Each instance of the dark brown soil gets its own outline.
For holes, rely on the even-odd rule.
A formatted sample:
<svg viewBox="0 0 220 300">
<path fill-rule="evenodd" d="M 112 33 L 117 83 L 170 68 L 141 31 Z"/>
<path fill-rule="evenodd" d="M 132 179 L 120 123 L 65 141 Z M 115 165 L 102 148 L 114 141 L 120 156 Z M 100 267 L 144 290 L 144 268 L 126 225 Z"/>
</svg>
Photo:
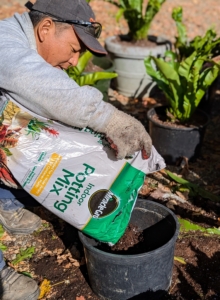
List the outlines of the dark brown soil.
<svg viewBox="0 0 220 300">
<path fill-rule="evenodd" d="M 126 47 L 132 46 L 139 47 L 147 47 L 152 48 L 156 46 L 156 43 L 147 39 L 140 40 L 134 41 L 136 40 L 132 40 L 126 35 L 119 35 L 114 38 L 116 39 L 113 39 L 113 42 L 118 43 Z"/>
<path fill-rule="evenodd" d="M 79 298 L 79 300 L 84 300 L 84 298 L 81 299 L 82 295 L 86 295 L 86 299 L 100 300 L 91 290 L 89 283 L 88 276 L 85 264 L 83 249 L 78 237 L 78 231 L 67 223 L 57 218 L 47 210 L 43 211 L 41 207 L 37 207 L 33 210 L 41 216 L 43 214 L 51 223 L 52 227 L 35 234 L 35 242 L 41 241 L 45 247 L 41 253 L 44 255 L 35 254 L 30 260 L 30 269 L 34 270 L 35 278 L 39 284 L 45 279 L 49 280 L 52 287 L 50 293 L 42 299 L 61 300 L 71 300 Z"/>
<path fill-rule="evenodd" d="M 92 292 L 82 273 L 78 267 L 71 266 L 73 267 L 69 268 L 68 265 L 68 260 L 64 261 L 60 264 L 57 261 L 56 256 L 48 256 L 36 262 L 33 261 L 32 266 L 35 270 L 39 283 L 45 278 L 50 278 L 50 281 L 55 284 L 59 283 L 56 288 L 55 285 L 53 289 L 55 293 L 49 298 L 52 300 L 62 300 L 60 299 L 71 300 L 76 299 L 77 296 L 85 295 L 90 298 L 95 300 L 98 299 Z"/>
<path fill-rule="evenodd" d="M 208 120 L 206 116 L 197 110 L 195 112 L 191 118 L 191 119 L 186 122 L 182 123 L 180 121 L 176 120 L 170 121 L 173 117 L 169 112 L 167 113 L 165 112 L 165 108 L 163 112 L 160 111 L 159 113 L 152 116 L 152 120 L 162 125 L 171 127 L 176 128 L 197 128 L 206 124 Z"/>
<path fill-rule="evenodd" d="M 100 244 L 98 247 L 100 250 L 106 251 L 112 253 L 118 253 L 119 251 L 124 253 L 124 251 L 125 251 L 142 241 L 143 241 L 143 232 L 138 229 L 138 227 L 132 224 L 129 224 L 124 234 L 116 244 L 110 247 L 105 244 L 101 243 Z"/>
<path fill-rule="evenodd" d="M 196 233 L 196 236 L 191 232 L 190 234 L 180 237 L 176 245 L 175 254 L 177 256 L 185 258 L 186 263 L 185 265 L 176 261 L 173 273 L 172 282 L 169 296 L 165 299 L 179 299 L 184 300 L 193 299 L 220 300 L 220 284 L 219 286 L 220 278 L 219 266 L 220 260 L 220 241 L 219 237 L 204 236 L 203 234 Z"/>
</svg>

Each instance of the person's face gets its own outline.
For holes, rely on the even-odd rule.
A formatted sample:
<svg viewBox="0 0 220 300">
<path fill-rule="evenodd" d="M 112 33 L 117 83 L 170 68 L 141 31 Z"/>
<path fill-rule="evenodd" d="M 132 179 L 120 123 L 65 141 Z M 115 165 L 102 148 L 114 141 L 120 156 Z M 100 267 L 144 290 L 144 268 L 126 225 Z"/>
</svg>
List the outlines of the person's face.
<svg viewBox="0 0 220 300">
<path fill-rule="evenodd" d="M 70 25 L 65 26 L 65 29 L 57 28 L 54 22 L 49 18 L 47 18 L 40 22 L 40 23 L 35 29 L 35 34 L 37 42 L 38 53 L 50 64 L 54 67 L 61 69 L 66 69 L 70 66 L 76 66 L 80 55 L 84 50 L 82 45 L 75 33 L 72 26 Z"/>
</svg>

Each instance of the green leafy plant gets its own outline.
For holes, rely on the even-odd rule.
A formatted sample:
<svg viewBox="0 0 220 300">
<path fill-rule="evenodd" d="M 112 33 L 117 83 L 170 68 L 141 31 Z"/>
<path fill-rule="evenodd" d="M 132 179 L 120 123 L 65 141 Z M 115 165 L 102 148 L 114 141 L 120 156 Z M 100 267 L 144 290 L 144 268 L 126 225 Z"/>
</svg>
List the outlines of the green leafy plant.
<svg viewBox="0 0 220 300">
<path fill-rule="evenodd" d="M 69 67 L 66 71 L 69 77 L 73 79 L 77 84 L 81 86 L 88 85 L 94 85 L 97 81 L 101 80 L 110 79 L 117 77 L 117 74 L 113 72 L 104 71 L 87 73 L 83 72 L 87 65 L 89 61 L 93 56 L 89 51 L 86 51 L 79 59 L 77 66 L 73 67 Z"/>
<path fill-rule="evenodd" d="M 31 273 L 24 271 L 23 272 L 19 272 L 19 274 L 21 274 L 30 278 L 33 278 L 31 274 Z"/>
<path fill-rule="evenodd" d="M 186 264 L 186 262 L 184 258 L 180 257 L 174 256 L 174 260 L 179 262 L 183 264 Z"/>
<path fill-rule="evenodd" d="M 19 253 L 17 254 L 15 259 L 12 262 L 13 265 L 15 265 L 24 260 L 24 259 L 31 258 L 35 251 L 35 247 L 30 247 L 26 249 L 20 249 Z"/>
<path fill-rule="evenodd" d="M 220 202 L 220 197 L 208 191 L 207 191 L 196 184 L 192 183 L 187 180 L 182 178 L 167 170 L 166 171 L 167 175 L 173 180 L 179 184 L 180 184 L 178 190 L 188 190 L 190 196 L 200 196 L 204 198 L 208 199 L 215 202 Z"/>
<path fill-rule="evenodd" d="M 2 238 L 5 232 L 5 231 L 2 225 L 0 225 L 0 240 Z"/>
<path fill-rule="evenodd" d="M 36 138 L 39 137 L 40 133 L 43 131 L 44 131 L 54 136 L 58 136 L 60 134 L 57 131 L 52 128 L 50 128 L 50 125 L 48 123 L 39 121 L 38 119 L 34 118 L 35 119 L 31 119 L 28 124 L 26 129 L 27 133 L 27 135 L 31 134 L 32 136 L 32 137 Z"/>
<path fill-rule="evenodd" d="M 3 251 L 7 250 L 7 246 L 0 242 L 0 250 Z"/>
<path fill-rule="evenodd" d="M 172 121 L 177 121 L 184 123 L 190 120 L 209 86 L 210 86 L 217 77 L 219 73 L 219 69 L 220 65 L 210 59 L 208 54 L 201 54 L 200 51 L 194 51 L 190 56 L 179 62 L 175 53 L 169 50 L 165 55 L 165 58 L 157 58 L 149 55 L 145 60 L 146 71 L 163 91 L 168 101 L 167 116 Z M 206 68 L 202 68 L 205 62 L 210 62 L 210 66 Z M 156 64 L 156 70 L 154 69 Z"/>
<path fill-rule="evenodd" d="M 0 240 L 3 236 L 5 231 L 2 225 L 0 225 Z M 1 241 L 0 244 L 0 250 L 3 251 L 7 250 L 7 246 L 5 246 Z"/>
<path fill-rule="evenodd" d="M 172 14 L 172 17 L 176 24 L 177 29 L 177 33 L 176 40 L 174 44 L 175 50 L 178 56 L 178 60 L 181 61 L 187 57 L 188 57 L 195 51 L 200 52 L 200 55 L 210 55 L 210 57 L 214 56 L 216 51 L 216 47 L 220 44 L 220 38 L 216 39 L 216 33 L 214 29 L 212 28 L 208 29 L 204 36 L 196 36 L 193 40 L 189 41 L 187 36 L 187 32 L 186 27 L 183 23 L 182 20 L 183 15 L 183 11 L 181 6 L 173 8 Z"/>
<path fill-rule="evenodd" d="M 144 39 L 148 36 L 148 32 L 152 22 L 155 16 L 159 11 L 162 5 L 166 0 L 149 0 L 146 9 L 145 6 L 145 2 L 142 0 L 119 0 L 118 2 L 111 0 L 105 0 L 105 1 L 113 4 L 118 7 L 118 11 L 116 15 L 117 22 L 123 15 L 128 24 L 129 30 L 128 36 L 129 36 L 131 40 L 140 40 Z"/>
<path fill-rule="evenodd" d="M 196 224 L 192 223 L 191 222 L 184 219 L 178 218 L 178 220 L 181 226 L 180 228 L 180 232 L 185 232 L 183 233 L 190 231 L 200 231 L 208 235 L 211 234 L 213 234 L 220 235 L 220 229 L 214 227 L 212 228 L 205 228 Z"/>
<path fill-rule="evenodd" d="M 88 51 L 86 51 L 79 59 L 77 66 L 73 67 L 69 67 L 66 71 L 66 72 L 70 78 L 71 78 L 80 86 L 88 85 L 96 87 L 103 94 L 103 98 L 106 102 L 107 100 L 107 91 L 109 86 L 110 80 L 118 76 L 116 72 L 112 72 L 112 68 L 110 66 L 110 61 L 109 61 L 105 58 L 93 58 L 93 54 Z M 88 64 L 91 60 L 94 61 L 94 65 L 98 66 L 102 71 L 102 69 L 106 71 L 84 72 L 86 71 L 84 71 L 88 65 Z"/>
</svg>

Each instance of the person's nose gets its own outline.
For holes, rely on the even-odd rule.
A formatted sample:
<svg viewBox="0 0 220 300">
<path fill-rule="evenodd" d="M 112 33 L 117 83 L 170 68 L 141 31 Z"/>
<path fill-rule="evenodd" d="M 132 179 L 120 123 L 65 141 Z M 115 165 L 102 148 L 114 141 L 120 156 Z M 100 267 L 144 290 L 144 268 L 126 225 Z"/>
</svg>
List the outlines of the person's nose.
<svg viewBox="0 0 220 300">
<path fill-rule="evenodd" d="M 76 66 L 78 62 L 80 54 L 80 52 L 76 52 L 78 53 L 73 53 L 72 57 L 70 58 L 68 62 L 73 66 Z"/>
</svg>

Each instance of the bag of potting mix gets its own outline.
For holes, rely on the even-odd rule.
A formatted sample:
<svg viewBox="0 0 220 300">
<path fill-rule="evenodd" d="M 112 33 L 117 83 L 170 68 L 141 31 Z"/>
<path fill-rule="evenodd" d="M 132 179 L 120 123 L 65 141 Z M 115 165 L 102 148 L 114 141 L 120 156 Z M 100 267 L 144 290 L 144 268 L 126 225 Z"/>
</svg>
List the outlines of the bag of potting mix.
<svg viewBox="0 0 220 300">
<path fill-rule="evenodd" d="M 1 97 L 0 104 L 0 159 L 1 163 L 0 174 L 1 179 L 4 183 L 16 186 L 16 182 L 41 204 L 59 217 L 85 233 L 100 241 L 115 244 L 123 234 L 127 226 L 140 189 L 144 183 L 145 175 L 165 167 L 165 162 L 153 147 L 150 159 L 143 160 L 140 152 L 136 152 L 131 158 L 119 160 L 115 159 L 115 154 L 102 134 L 95 132 L 88 128 L 80 129 L 71 127 L 43 118 L 29 111 L 16 103 Z"/>
</svg>

